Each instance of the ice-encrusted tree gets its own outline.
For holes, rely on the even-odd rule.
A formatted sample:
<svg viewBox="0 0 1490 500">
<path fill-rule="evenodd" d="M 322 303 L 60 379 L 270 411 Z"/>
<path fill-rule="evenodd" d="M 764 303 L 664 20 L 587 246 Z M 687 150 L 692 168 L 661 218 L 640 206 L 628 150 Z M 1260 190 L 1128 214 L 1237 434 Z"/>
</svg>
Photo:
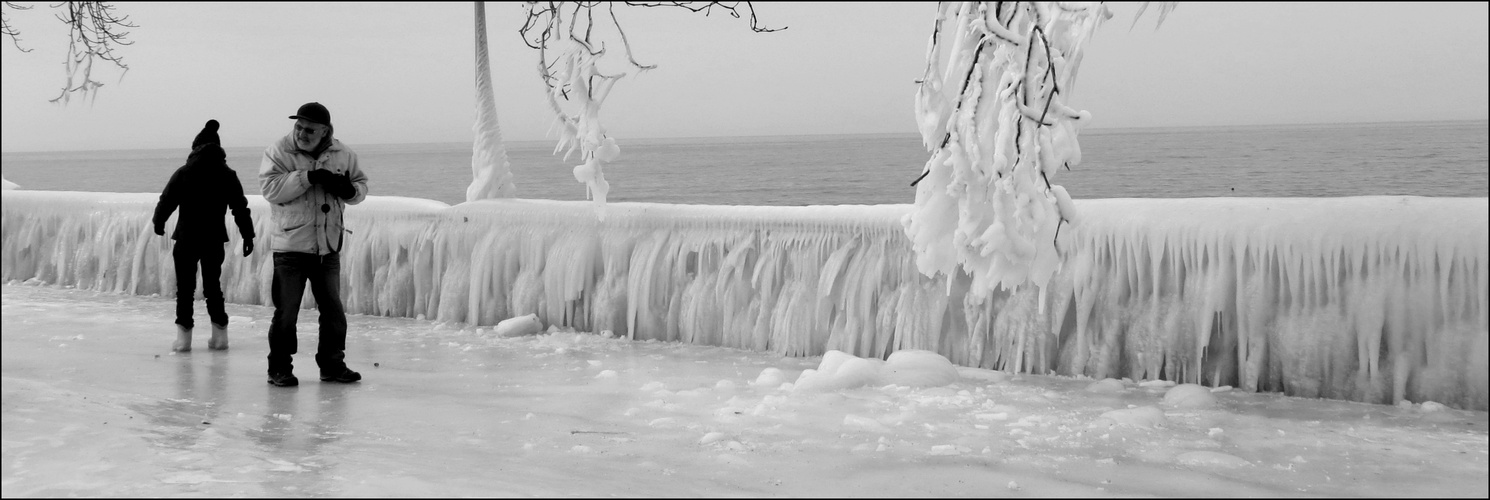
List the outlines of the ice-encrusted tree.
<svg viewBox="0 0 1490 500">
<path fill-rule="evenodd" d="M 497 115 L 489 59 L 484 2 L 477 1 L 475 5 L 475 55 L 476 119 L 473 129 L 475 133 L 472 161 L 472 181 L 466 192 L 466 201 L 499 198 L 509 198 L 515 195 L 516 189 L 505 144 L 502 138 Z"/>
<path fill-rule="evenodd" d="M 115 7 L 108 2 L 88 1 L 70 1 L 51 5 L 61 11 L 55 17 L 69 27 L 69 50 L 64 63 L 66 80 L 59 96 L 49 102 L 66 104 L 74 94 L 96 98 L 97 90 L 104 85 L 93 78 L 92 70 L 95 61 L 101 60 L 111 63 L 124 72 L 128 72 L 128 66 L 123 63 L 122 57 L 114 52 L 116 46 L 133 44 L 127 38 L 128 32 L 123 29 L 137 27 L 128 20 L 128 16 L 120 16 L 114 13 Z M 20 45 L 20 31 L 13 25 L 8 13 L 0 12 L 0 33 L 10 37 L 15 47 L 22 52 L 31 52 Z M 5 9 L 20 11 L 29 10 L 33 7 L 7 1 L 2 3 Z"/>
<path fill-rule="evenodd" d="M 603 208 L 610 187 L 604 177 L 603 166 L 617 157 L 620 148 L 599 122 L 599 111 L 614 84 L 626 75 L 655 68 L 637 62 L 620 21 L 616 18 L 614 2 L 529 2 L 525 4 L 526 21 L 519 31 L 528 46 L 539 51 L 538 74 L 548 88 L 546 96 L 557 121 L 559 137 L 555 152 L 564 151 L 566 159 L 577 152 L 584 163 L 573 168 L 575 179 L 587 185 L 588 197 Z M 486 50 L 483 10 L 478 3 L 477 18 L 478 111 L 476 152 L 473 157 L 473 182 L 467 191 L 467 200 L 510 196 L 513 190 L 510 171 L 497 127 Z M 736 18 L 748 13 L 751 30 L 758 32 L 776 31 L 784 28 L 765 28 L 759 24 L 750 2 L 663 2 L 629 1 L 625 5 L 639 7 L 677 7 L 708 15 L 716 9 Z"/>
<path fill-rule="evenodd" d="M 1067 191 L 1051 181 L 1060 169 L 1075 166 L 1082 160 L 1076 134 L 1091 116 L 1064 104 L 1073 89 L 1084 45 L 1111 13 L 1104 3 L 1047 2 L 944 2 L 939 5 L 927 57 L 927 66 L 914 102 L 922 142 L 932 154 L 916 184 L 915 207 L 902 221 L 916 253 L 917 267 L 924 275 L 953 275 L 959 266 L 972 278 L 970 296 L 980 300 L 996 288 L 1011 289 L 1027 283 L 1043 287 L 1060 266 L 1059 231 L 1078 220 Z M 1159 23 L 1173 7 L 1173 3 L 1163 3 Z"/>
</svg>

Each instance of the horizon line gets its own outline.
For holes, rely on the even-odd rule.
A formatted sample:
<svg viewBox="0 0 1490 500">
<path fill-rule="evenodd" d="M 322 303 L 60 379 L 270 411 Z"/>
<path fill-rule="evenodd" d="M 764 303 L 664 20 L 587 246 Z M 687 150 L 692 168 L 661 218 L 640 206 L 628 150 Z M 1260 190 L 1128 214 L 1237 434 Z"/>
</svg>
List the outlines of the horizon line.
<svg viewBox="0 0 1490 500">
<path fill-rule="evenodd" d="M 1181 125 L 1096 127 L 1082 130 L 1081 133 L 1106 132 L 1122 132 L 1146 130 L 1175 129 L 1255 128 L 1276 127 L 1294 127 L 1409 123 L 1490 122 L 1490 117 L 1473 119 L 1415 120 L 1366 121 L 1352 122 L 1321 122 L 1223 125 Z M 624 138 L 638 140 L 681 140 L 788 137 L 874 136 L 901 135 L 915 136 L 920 132 L 904 132 L 817 133 L 801 134 L 710 135 L 696 136 L 649 136 Z M 6 150 L 0 147 L 0 153 L 7 154 L 38 153 L 91 152 L 116 151 L 144 151 L 176 148 L 145 147 L 139 148 L 17 150 Z M 395 145 L 450 144 L 470 143 L 475 141 L 424 141 L 420 142 L 371 142 L 357 143 L 364 145 Z M 503 141 L 507 143 L 523 143 L 550 142 L 558 139 L 543 138 Z M 224 146 L 224 149 L 258 147 L 262 146 Z"/>
</svg>

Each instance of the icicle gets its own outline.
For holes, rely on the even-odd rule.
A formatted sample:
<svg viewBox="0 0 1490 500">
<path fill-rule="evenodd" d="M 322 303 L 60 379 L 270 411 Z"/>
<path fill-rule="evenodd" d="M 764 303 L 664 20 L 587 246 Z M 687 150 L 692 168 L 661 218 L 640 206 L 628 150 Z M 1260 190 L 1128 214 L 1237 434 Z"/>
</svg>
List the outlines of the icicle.
<svg viewBox="0 0 1490 500">
<path fill-rule="evenodd" d="M 350 234 L 343 255 L 343 298 L 350 313 L 407 316 L 488 326 L 531 313 L 545 324 L 592 331 L 609 330 L 639 339 L 675 340 L 812 356 L 831 350 L 878 358 L 903 349 L 932 349 L 959 363 L 1096 376 L 1156 376 L 1257 390 L 1388 403 L 1407 398 L 1482 409 L 1488 396 L 1480 374 L 1486 371 L 1489 208 L 1484 199 L 1381 197 L 1311 199 L 1074 200 L 1065 208 L 1055 193 L 1055 210 L 1028 199 L 1021 211 L 1037 222 L 1057 218 L 1067 209 L 1082 211 L 1081 225 L 1061 225 L 1062 255 L 1044 286 L 994 290 L 978 298 L 979 273 L 926 276 L 899 228 L 915 207 L 725 207 L 619 203 L 609 205 L 611 218 L 600 224 L 587 203 L 507 199 L 452 207 L 426 200 L 372 197 L 347 213 Z M 2 279 L 149 295 L 173 292 L 170 246 L 147 229 L 156 196 L 147 194 L 67 193 L 12 190 L 3 197 Z M 228 302 L 263 305 L 271 302 L 261 280 L 273 260 L 257 253 L 224 261 L 223 281 Z M 268 207 L 260 197 L 249 197 L 258 234 L 270 235 Z M 1018 220 L 1010 208 L 998 223 Z"/>
</svg>

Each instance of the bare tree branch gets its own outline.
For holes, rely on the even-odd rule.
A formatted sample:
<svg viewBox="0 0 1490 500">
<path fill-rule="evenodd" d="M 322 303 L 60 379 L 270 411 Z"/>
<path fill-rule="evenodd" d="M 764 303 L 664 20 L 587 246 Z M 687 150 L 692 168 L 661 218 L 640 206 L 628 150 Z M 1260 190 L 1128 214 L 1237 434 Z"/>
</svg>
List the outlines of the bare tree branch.
<svg viewBox="0 0 1490 500">
<path fill-rule="evenodd" d="M 67 104 L 74 93 L 87 97 L 96 97 L 96 90 L 104 84 L 92 78 L 91 71 L 96 60 L 106 61 L 127 72 L 129 68 L 114 50 L 117 46 L 133 44 L 127 39 L 128 33 L 124 29 L 138 27 L 127 20 L 129 16 L 121 16 L 114 13 L 115 7 L 108 2 L 94 1 L 70 1 L 50 5 L 54 9 L 61 9 L 55 17 L 69 28 L 69 49 L 64 64 L 66 71 L 66 81 L 58 96 L 48 102 Z M 19 45 L 20 31 L 12 25 L 9 16 L 1 16 L 3 20 L 3 34 L 9 36 L 17 48 L 24 52 L 32 51 Z M 2 3 L 5 9 L 26 10 L 33 8 L 8 1 Z"/>
<path fill-rule="evenodd" d="M 585 164 L 574 167 L 576 181 L 586 184 L 587 195 L 602 209 L 610 186 L 604 178 L 603 165 L 615 160 L 620 151 L 614 138 L 608 136 L 599 119 L 599 110 L 616 83 L 627 74 L 654 69 L 656 65 L 644 65 L 637 61 L 625 30 L 614 10 L 615 2 L 586 1 L 564 2 L 526 2 L 527 17 L 519 31 L 527 47 L 539 50 L 538 73 L 548 89 L 546 97 L 555 115 L 560 137 L 555 152 L 564 151 L 565 158 L 578 151 Z M 750 2 L 665 2 L 631 1 L 624 4 L 640 7 L 676 7 L 707 15 L 717 8 L 736 18 L 748 12 L 751 31 L 760 32 L 778 31 L 786 28 L 765 28 L 760 25 Z M 628 66 L 609 63 L 622 57 L 613 53 L 617 36 Z M 596 6 L 605 8 L 598 15 L 609 15 L 609 23 L 596 24 Z M 611 67 L 602 71 L 602 63 Z"/>
<path fill-rule="evenodd" d="M 84 97 L 96 97 L 96 90 L 104 84 L 91 78 L 91 71 L 95 60 L 109 61 L 126 73 L 129 69 L 112 50 L 117 45 L 132 45 L 127 39 L 128 32 L 118 31 L 122 28 L 133 28 L 137 26 L 129 22 L 127 16 L 117 18 L 113 12 L 114 7 L 104 2 L 68 2 L 67 16 L 57 15 L 59 19 L 70 26 L 69 57 L 67 61 L 68 80 L 58 97 L 50 101 L 67 103 L 72 93 L 79 93 Z M 81 69 L 83 82 L 72 85 Z"/>
<path fill-rule="evenodd" d="M 23 52 L 29 52 L 32 50 L 21 47 L 19 43 L 20 32 L 12 26 L 9 16 L 0 11 L 0 33 L 10 37 L 13 43 L 17 49 Z M 32 6 L 24 6 L 13 2 L 5 1 L 3 4 L 4 8 L 19 10 L 30 10 Z"/>
<path fill-rule="evenodd" d="M 656 69 L 656 65 L 647 65 L 637 62 L 624 30 L 614 11 L 614 2 L 587 1 L 573 2 L 549 2 L 528 2 L 527 19 L 519 31 L 527 47 L 541 50 L 544 56 L 540 72 L 545 83 L 551 88 L 566 85 L 555 80 L 553 72 L 557 59 L 549 60 L 550 51 L 542 50 L 555 48 L 555 34 L 566 33 L 566 39 L 575 42 L 592 56 L 601 57 L 607 52 L 604 43 L 595 39 L 594 8 L 604 6 L 621 40 L 626 58 L 630 65 L 640 70 Z M 742 10 L 749 15 L 749 28 L 756 32 L 770 32 L 783 30 L 787 28 L 768 28 L 761 25 L 750 2 L 676 2 L 626 1 L 626 5 L 641 7 L 678 7 L 694 12 L 703 12 L 707 17 L 716 7 L 735 18 L 742 18 Z M 561 93 L 567 94 L 567 89 L 560 89 Z"/>
</svg>

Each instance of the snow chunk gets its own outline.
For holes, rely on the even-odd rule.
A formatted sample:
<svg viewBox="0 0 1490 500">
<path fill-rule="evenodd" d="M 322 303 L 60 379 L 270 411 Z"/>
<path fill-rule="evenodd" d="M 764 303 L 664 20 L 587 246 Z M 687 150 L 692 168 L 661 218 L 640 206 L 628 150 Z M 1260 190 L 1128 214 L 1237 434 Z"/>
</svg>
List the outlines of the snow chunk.
<svg viewBox="0 0 1490 500">
<path fill-rule="evenodd" d="M 916 387 L 938 387 L 948 385 L 958 380 L 959 372 L 949 360 L 941 355 L 931 351 L 921 350 L 901 350 L 892 353 L 880 368 L 877 385 L 891 384 Z"/>
<path fill-rule="evenodd" d="M 528 314 L 528 315 L 511 318 L 501 321 L 494 327 L 493 332 L 497 337 L 516 337 L 536 334 L 543 331 L 543 327 L 536 314 Z"/>
<path fill-rule="evenodd" d="M 948 359 L 934 352 L 922 350 L 903 350 L 892 353 L 886 361 L 861 358 L 836 350 L 829 350 L 824 356 L 818 368 L 805 370 L 794 384 L 793 391 L 820 392 L 859 387 L 871 384 L 878 386 L 891 385 L 921 387 L 938 387 L 950 384 L 959 379 L 959 371 Z"/>
<path fill-rule="evenodd" d="M 702 437 L 699 441 L 699 444 L 706 445 L 720 441 L 728 437 L 725 433 L 719 432 L 709 432 Z"/>
<path fill-rule="evenodd" d="M 787 382 L 785 374 L 779 368 L 769 367 L 762 370 L 755 380 L 749 383 L 752 387 L 768 389 L 777 388 Z"/>
<path fill-rule="evenodd" d="M 1162 400 L 1165 404 L 1181 408 L 1211 408 L 1217 404 L 1217 400 L 1209 388 L 1196 384 L 1180 384 L 1168 390 Z"/>
<path fill-rule="evenodd" d="M 876 380 L 879 374 L 880 366 L 885 363 L 876 359 L 864 359 L 836 350 L 831 350 L 825 353 L 818 369 L 806 369 L 798 378 L 793 387 L 793 392 L 823 392 L 864 386 Z"/>
</svg>

